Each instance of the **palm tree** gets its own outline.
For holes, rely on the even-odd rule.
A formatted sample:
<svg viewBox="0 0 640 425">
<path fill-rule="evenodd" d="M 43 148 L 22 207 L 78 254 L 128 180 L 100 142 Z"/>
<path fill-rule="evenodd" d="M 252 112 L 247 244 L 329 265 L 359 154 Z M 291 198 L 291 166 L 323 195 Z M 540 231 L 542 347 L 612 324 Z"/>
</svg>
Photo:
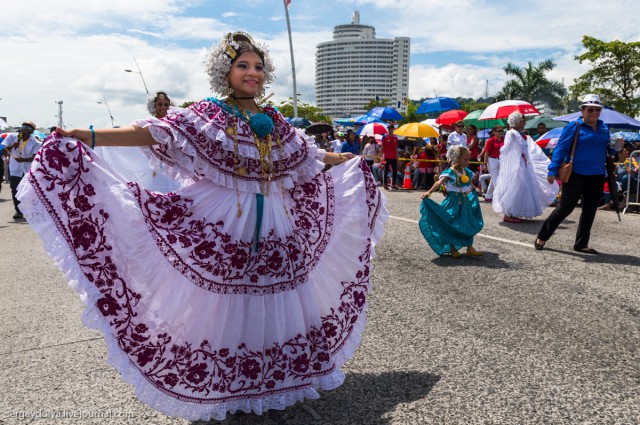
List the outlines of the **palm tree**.
<svg viewBox="0 0 640 425">
<path fill-rule="evenodd" d="M 498 100 L 515 99 L 523 100 L 533 103 L 537 101 L 547 102 L 551 108 L 556 109 L 562 105 L 562 98 L 567 95 L 567 90 L 562 82 L 552 81 L 546 78 L 545 73 L 554 69 L 556 65 L 553 61 L 548 59 L 535 66 L 529 61 L 527 66 L 522 68 L 510 63 L 505 66 L 504 70 L 507 75 L 515 77 L 507 82 L 496 96 Z"/>
</svg>

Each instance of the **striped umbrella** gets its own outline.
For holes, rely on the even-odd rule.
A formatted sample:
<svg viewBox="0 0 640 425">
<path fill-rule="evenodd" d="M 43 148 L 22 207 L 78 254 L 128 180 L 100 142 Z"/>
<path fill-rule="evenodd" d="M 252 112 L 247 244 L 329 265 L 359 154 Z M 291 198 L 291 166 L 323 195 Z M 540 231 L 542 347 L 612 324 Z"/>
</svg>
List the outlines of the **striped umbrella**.
<svg viewBox="0 0 640 425">
<path fill-rule="evenodd" d="M 362 127 L 357 133 L 359 135 L 375 136 L 376 135 L 388 134 L 387 125 L 380 123 L 370 123 Z"/>
<path fill-rule="evenodd" d="M 500 119 L 507 118 L 512 113 L 517 111 L 526 116 L 533 115 L 540 115 L 540 112 L 532 105 L 526 101 L 516 100 L 505 100 L 489 105 L 482 113 L 479 117 L 479 120 L 494 119 Z"/>
<path fill-rule="evenodd" d="M 563 130 L 563 128 L 555 128 L 542 135 L 536 142 L 541 149 L 551 151 L 554 149 Z"/>
</svg>

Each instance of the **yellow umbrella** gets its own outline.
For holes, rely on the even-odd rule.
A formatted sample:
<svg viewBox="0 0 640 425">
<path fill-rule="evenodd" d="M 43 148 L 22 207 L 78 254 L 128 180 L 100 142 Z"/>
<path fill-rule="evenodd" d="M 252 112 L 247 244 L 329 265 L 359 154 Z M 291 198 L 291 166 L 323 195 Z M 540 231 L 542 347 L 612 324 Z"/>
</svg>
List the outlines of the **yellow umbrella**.
<svg viewBox="0 0 640 425">
<path fill-rule="evenodd" d="M 417 138 L 422 138 L 433 137 L 437 138 L 439 135 L 437 131 L 429 125 L 415 122 L 403 125 L 395 130 L 394 129 L 394 134 L 398 136 Z"/>
</svg>

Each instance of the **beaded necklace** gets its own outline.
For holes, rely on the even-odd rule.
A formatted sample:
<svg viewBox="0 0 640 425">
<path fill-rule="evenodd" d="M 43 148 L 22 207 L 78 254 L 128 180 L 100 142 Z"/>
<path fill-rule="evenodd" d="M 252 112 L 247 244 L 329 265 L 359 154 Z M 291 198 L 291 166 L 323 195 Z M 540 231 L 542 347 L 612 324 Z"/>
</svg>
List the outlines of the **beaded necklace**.
<svg viewBox="0 0 640 425">
<path fill-rule="evenodd" d="M 246 111 L 240 108 L 240 107 L 234 98 L 230 96 L 226 99 L 233 104 L 234 108 L 249 125 L 254 136 L 260 159 L 260 167 L 261 181 L 263 186 L 261 190 L 263 194 L 268 195 L 269 183 L 271 180 L 271 170 L 272 132 L 274 127 L 272 119 L 263 113 L 263 109 L 258 106 L 259 113 L 252 116 Z M 259 130 L 254 122 L 252 124 L 252 118 L 260 114 L 271 119 L 271 131 L 261 137 L 258 133 Z M 236 162 L 240 162 L 237 156 L 237 133 L 234 138 L 234 152 L 236 155 Z M 244 170 L 239 169 L 240 175 L 244 175 Z M 236 127 L 238 115 L 236 115 L 236 121 L 233 126 Z"/>
<path fill-rule="evenodd" d="M 248 124 L 254 136 L 260 159 L 260 190 L 262 195 L 268 195 L 270 183 L 273 177 L 274 172 L 281 174 L 285 171 L 285 166 L 284 161 L 280 161 L 274 171 L 271 159 L 273 137 L 275 133 L 275 139 L 279 149 L 281 160 L 283 157 L 283 148 L 279 134 L 275 130 L 275 126 L 271 117 L 264 112 L 264 109 L 257 105 L 259 112 L 258 114 L 251 115 L 240 107 L 233 97 L 228 97 L 227 101 L 232 103 L 231 105 L 215 98 L 204 99 L 216 104 L 230 114 L 233 117 L 230 124 L 226 131 L 227 136 L 233 137 L 234 147 L 234 184 L 236 193 L 237 205 L 237 216 L 240 217 L 242 213 L 237 177 L 246 175 L 247 171 L 245 167 L 241 165 L 237 138 L 238 128 L 238 121 L 243 120 Z M 283 199 L 285 213 L 288 217 L 288 212 L 285 200 L 284 179 L 281 179 L 281 188 Z"/>
</svg>

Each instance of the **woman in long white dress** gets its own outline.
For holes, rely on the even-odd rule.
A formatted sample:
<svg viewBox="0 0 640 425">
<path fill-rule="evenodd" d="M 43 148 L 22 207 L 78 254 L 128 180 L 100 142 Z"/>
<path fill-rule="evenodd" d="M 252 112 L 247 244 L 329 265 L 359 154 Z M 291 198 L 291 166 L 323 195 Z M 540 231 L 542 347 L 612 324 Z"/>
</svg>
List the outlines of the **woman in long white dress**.
<svg viewBox="0 0 640 425">
<path fill-rule="evenodd" d="M 492 206 L 495 211 L 504 215 L 503 220 L 507 222 L 522 222 L 521 218 L 531 218 L 541 215 L 545 208 L 554 201 L 559 189 L 557 182 L 549 183 L 547 179 L 547 170 L 549 159 L 531 137 L 524 133 L 525 120 L 523 114 L 514 111 L 508 118 L 510 129 L 505 136 L 505 140 L 500 152 L 499 174 L 493 196 Z"/>
<path fill-rule="evenodd" d="M 97 154 L 109 164 L 112 169 L 128 181 L 136 181 L 143 187 L 155 192 L 166 193 L 173 191 L 181 187 L 181 183 L 165 175 L 166 167 L 164 164 L 157 164 L 151 167 L 149 158 L 145 154 L 140 147 L 126 146 L 122 147 L 110 146 L 99 146 L 94 149 Z M 163 118 L 167 115 L 169 108 L 173 105 L 170 99 L 166 92 L 160 91 L 149 97 L 147 105 L 147 109 L 152 117 Z"/>
<path fill-rule="evenodd" d="M 137 398 L 163 413 L 187 419 L 224 419 L 227 412 L 281 409 L 306 398 L 318 398 L 317 389 L 335 389 L 345 380 L 340 367 L 354 354 L 364 329 L 372 258 L 388 214 L 367 164 L 352 154 L 328 153 L 316 147 L 313 140 L 290 126 L 271 105 L 259 106 L 256 100 L 273 79 L 273 66 L 266 50 L 244 33 L 226 35 L 210 52 L 207 64 L 212 90 L 229 95 L 223 99 L 208 98 L 185 109 L 174 108 L 163 119 L 151 118 L 118 129 L 58 131 L 43 147 L 18 192 L 28 221 L 42 238 L 47 249 L 86 304 L 83 322 L 104 332 L 110 362 L 135 389 Z M 194 179 L 195 183 L 164 196 L 121 177 L 87 146 L 144 146 L 149 156 L 171 168 L 177 178 Z M 337 165 L 323 174 L 325 164 Z"/>
</svg>

